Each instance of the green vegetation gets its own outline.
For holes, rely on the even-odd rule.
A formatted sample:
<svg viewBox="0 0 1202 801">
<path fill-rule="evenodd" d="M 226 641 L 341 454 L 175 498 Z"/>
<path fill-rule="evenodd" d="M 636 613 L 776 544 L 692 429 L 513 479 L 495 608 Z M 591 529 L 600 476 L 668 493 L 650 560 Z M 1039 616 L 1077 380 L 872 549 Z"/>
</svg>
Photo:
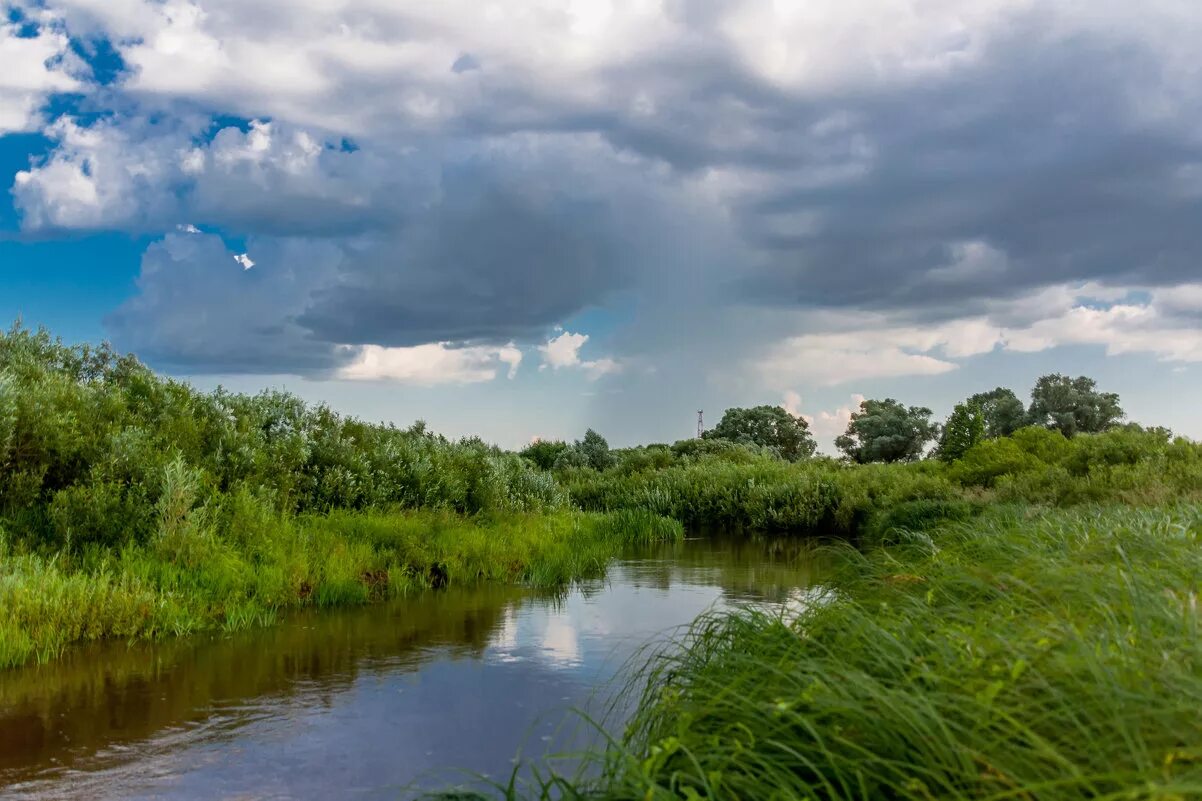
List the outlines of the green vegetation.
<svg viewBox="0 0 1202 801">
<path fill-rule="evenodd" d="M 1196 596 L 1202 575 L 1202 514 L 1195 506 L 1148 511 L 1119 508 L 1042 512 L 1003 506 L 974 521 L 911 537 L 906 544 L 864 554 L 840 547 L 841 569 L 829 592 L 795 618 L 753 611 L 702 618 L 679 647 L 665 648 L 639 676 L 645 694 L 624 741 L 609 751 L 602 779 L 578 792 L 591 798 L 869 799 L 1184 798 L 1202 795 L 1202 625 Z"/>
<path fill-rule="evenodd" d="M 893 399 L 863 401 L 860 411 L 853 413 L 846 433 L 837 438 L 835 444 L 852 462 L 859 463 L 913 461 L 919 458 L 927 444 L 938 435 L 939 427 L 931 422 L 931 410 L 924 407 L 907 407 Z"/>
<path fill-rule="evenodd" d="M 1012 390 L 1000 387 L 991 391 L 974 394 L 964 404 L 979 408 L 984 418 L 987 437 L 992 438 L 1008 436 L 1027 424 L 1027 415 L 1022 402 Z"/>
<path fill-rule="evenodd" d="M 727 409 L 716 428 L 704 433 L 707 438 L 727 441 L 770 449 L 785 460 L 796 461 L 813 456 L 817 446 L 809 431 L 808 424 L 803 418 L 792 414 L 781 407 L 764 405 L 748 409 Z"/>
<path fill-rule="evenodd" d="M 953 462 L 960 459 L 974 446 L 985 438 L 987 430 L 985 415 L 980 406 L 971 402 L 957 404 L 947 422 L 943 427 L 935 456 L 945 462 Z"/>
<path fill-rule="evenodd" d="M 981 510 L 996 502 L 1023 502 L 1063 506 L 1110 501 L 1149 506 L 1202 496 L 1202 446 L 1160 430 L 1127 425 L 1104 432 L 1067 438 L 1057 430 L 1028 426 L 1008 437 L 979 440 L 954 461 L 926 460 L 914 463 L 853 465 L 825 458 L 789 463 L 761 450 L 710 440 L 617 451 L 615 466 L 602 472 L 583 468 L 561 469 L 555 474 L 577 505 L 588 510 L 644 509 L 672 517 L 690 527 L 738 529 L 879 540 L 888 536 L 893 516 L 919 508 L 934 510 Z"/>
<path fill-rule="evenodd" d="M 805 421 L 773 406 L 730 410 L 706 438 L 617 450 L 592 429 L 578 442 L 537 442 L 515 455 L 472 439 L 451 442 L 424 429 L 367 424 L 281 394 L 198 393 L 106 348 L 65 347 L 45 334 L 15 328 L 0 339 L 0 668 L 53 658 L 71 643 L 110 638 L 149 638 L 262 624 L 289 608 L 359 603 L 447 585 L 490 581 L 553 589 L 600 573 L 622 547 L 682 538 L 684 527 L 843 538 L 829 550 L 840 567 L 822 594 L 794 615 L 749 611 L 702 618 L 684 640 L 658 652 L 635 678 L 643 701 L 625 736 L 602 754 L 593 779 L 528 788 L 547 797 L 896 799 L 1179 798 L 1202 796 L 1202 642 L 1196 596 L 1202 580 L 1202 446 L 1159 429 L 1121 423 L 1119 400 L 1084 377 L 1046 376 L 1037 381 L 1028 409 L 1004 387 L 967 398 L 940 427 L 926 408 L 866 399 L 838 443 L 846 459 L 816 457 Z"/>
<path fill-rule="evenodd" d="M 236 515 L 228 535 L 191 526 L 164 534 L 147 545 L 128 544 L 118 549 L 89 548 L 77 556 L 66 551 L 49 556 L 0 540 L 0 668 L 54 658 L 70 643 L 109 638 L 158 638 L 215 629 L 233 630 L 274 621 L 279 610 L 307 605 L 330 606 L 388 599 L 421 589 L 481 581 L 497 581 L 553 589 L 577 579 L 601 575 L 609 561 L 627 544 L 682 537 L 680 525 L 645 513 L 629 512 L 613 516 L 559 512 L 540 515 L 509 513 L 470 519 L 441 510 L 386 513 L 339 512 L 296 518 L 264 517 L 254 504 Z"/>
<path fill-rule="evenodd" d="M 1041 377 L 1032 392 L 1032 400 L 1027 417 L 1027 423 L 1053 428 L 1070 437 L 1078 433 L 1098 433 L 1113 427 L 1124 416 L 1117 394 L 1097 392 L 1095 381 L 1083 376 L 1074 379 L 1059 373 Z"/>
<path fill-rule="evenodd" d="M 454 582 L 493 580 L 551 588 L 598 572 L 627 543 L 682 537 L 681 525 L 635 509 L 608 516 L 575 512 L 554 478 L 518 457 L 473 439 L 451 442 L 418 425 L 406 430 L 349 419 L 278 392 L 249 397 L 219 391 L 209 395 L 155 375 L 131 357 L 119 356 L 108 348 L 66 347 L 42 333 L 15 328 L 0 339 L 0 668 L 54 657 L 69 643 L 107 638 L 155 638 L 215 628 L 233 629 L 269 622 L 285 607 L 358 603 Z"/>
<path fill-rule="evenodd" d="M 1096 391 L 1090 379 L 1050 376 L 1038 381 L 1029 411 L 1005 388 L 974 396 L 957 406 L 943 431 L 937 459 L 913 461 L 913 441 L 925 438 L 926 410 L 868 401 L 847 435 L 857 449 L 848 460 L 894 461 L 890 464 L 848 464 L 820 458 L 789 464 L 758 448 L 712 442 L 622 451 L 608 472 L 568 471 L 559 475 L 577 503 L 592 509 L 645 508 L 692 524 L 784 529 L 853 538 L 828 550 L 838 567 L 822 592 L 798 613 L 755 610 L 705 616 L 682 639 L 661 648 L 631 679 L 642 700 L 624 735 L 591 760 L 592 779 L 552 778 L 498 789 L 502 796 L 639 799 L 1179 799 L 1202 797 L 1202 641 L 1197 597 L 1202 578 L 1202 446 L 1161 429 L 1121 424 L 1117 397 Z"/>
</svg>

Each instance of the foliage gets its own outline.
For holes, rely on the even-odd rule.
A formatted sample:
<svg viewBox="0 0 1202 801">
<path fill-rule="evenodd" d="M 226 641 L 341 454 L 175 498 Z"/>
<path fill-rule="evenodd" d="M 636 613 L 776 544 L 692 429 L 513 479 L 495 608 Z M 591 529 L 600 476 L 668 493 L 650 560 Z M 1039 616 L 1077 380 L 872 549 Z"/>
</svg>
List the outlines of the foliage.
<svg viewBox="0 0 1202 801">
<path fill-rule="evenodd" d="M 559 453 L 556 458 L 553 466 L 556 471 L 561 471 L 575 469 L 591 469 L 587 456 L 582 449 L 573 445 L 566 448 Z"/>
<path fill-rule="evenodd" d="M 34 544 L 79 550 L 89 545 L 148 544 L 161 524 L 164 503 L 182 503 L 169 497 L 186 479 L 188 504 L 211 509 L 244 488 L 285 514 L 338 509 L 441 508 L 469 514 L 489 510 L 533 511 L 562 509 L 567 497 L 553 480 L 519 457 L 470 438 L 456 443 L 430 433 L 420 424 L 405 430 L 344 417 L 323 406 L 311 407 L 291 395 L 269 391 L 253 397 L 223 392 L 201 393 L 184 384 L 160 378 L 132 358 L 103 347 L 66 347 L 46 334 L 15 327 L 0 338 L 0 518 L 14 534 Z"/>
<path fill-rule="evenodd" d="M 588 466 L 595 470 L 604 470 L 614 464 L 614 458 L 611 454 L 608 443 L 604 437 L 591 428 L 586 431 L 583 440 L 577 442 L 575 446 L 584 456 Z"/>
<path fill-rule="evenodd" d="M 586 431 L 584 438 L 560 449 L 555 457 L 552 467 L 557 471 L 588 468 L 597 471 L 604 470 L 616 464 L 617 460 L 604 437 L 591 428 Z"/>
<path fill-rule="evenodd" d="M 570 446 L 562 441 L 536 440 L 519 452 L 519 455 L 529 461 L 540 470 L 549 471 L 554 467 L 556 460 L 563 451 L 567 450 Z"/>
<path fill-rule="evenodd" d="M 923 534 L 947 522 L 968 520 L 979 509 L 971 503 L 962 499 L 934 498 L 927 497 L 895 503 L 881 508 L 874 513 L 865 527 L 860 539 L 863 544 L 893 544 L 907 541 L 917 534 Z"/>
<path fill-rule="evenodd" d="M 984 440 L 973 447 L 950 469 L 952 477 L 964 484 L 991 488 L 999 477 L 1021 473 L 1036 468 L 1039 464 L 1039 460 L 1024 451 L 1016 441 L 1010 438 Z"/>
<path fill-rule="evenodd" d="M 975 394 L 967 399 L 966 403 L 980 408 L 985 420 L 986 437 L 993 438 L 1008 436 L 1027 424 L 1026 411 L 1022 402 L 1012 390 L 999 387 L 991 391 Z"/>
<path fill-rule="evenodd" d="M 1096 391 L 1096 381 L 1084 376 L 1073 378 L 1060 374 L 1051 374 L 1039 378 L 1032 392 L 1032 399 L 1027 418 L 1031 423 L 1058 430 L 1068 438 L 1080 433 L 1100 433 L 1114 426 L 1124 415 L 1117 394 Z"/>
<path fill-rule="evenodd" d="M 774 450 L 790 462 L 813 456 L 817 446 L 809 431 L 808 423 L 802 417 L 793 415 L 780 406 L 763 405 L 750 408 L 731 408 L 726 411 L 717 426 L 704 434 L 706 438 L 756 445 Z"/>
<path fill-rule="evenodd" d="M 1196 506 L 1162 510 L 1098 509 L 1040 514 L 1005 508 L 906 545 L 862 554 L 842 549 L 843 566 L 829 592 L 793 617 L 753 610 L 707 616 L 696 622 L 683 643 L 663 647 L 636 678 L 645 689 L 626 738 L 605 756 L 600 778 L 571 788 L 562 797 L 673 799 L 808 798 L 813 799 L 1184 798 L 1202 795 L 1202 764 L 1194 744 L 1202 740 L 1202 627 L 1194 599 L 1202 573 L 1202 514 Z"/>
<path fill-rule="evenodd" d="M 847 432 L 836 439 L 836 445 L 852 461 L 858 463 L 910 461 L 920 457 L 926 444 L 938 434 L 938 427 L 930 422 L 931 410 L 924 407 L 906 407 L 893 399 L 871 400 L 862 401 L 859 412 L 852 413 Z"/>
<path fill-rule="evenodd" d="M 898 461 L 893 464 L 847 464 L 824 458 L 783 460 L 781 444 L 711 438 L 615 451 L 593 430 L 576 443 L 535 443 L 518 456 L 470 438 L 452 442 L 416 424 L 408 429 L 366 423 L 275 391 L 253 396 L 201 391 L 160 377 L 107 347 L 66 347 L 48 335 L 16 327 L 0 343 L 0 665 L 51 657 L 69 642 L 108 637 L 158 637 L 218 626 L 237 627 L 271 620 L 278 610 L 297 605 L 359 602 L 452 581 L 501 580 L 548 586 L 598 571 L 623 542 L 679 536 L 683 526 L 859 538 L 861 544 L 921 542 L 996 500 L 1061 506 L 1107 502 L 1152 506 L 1202 496 L 1202 447 L 1161 430 L 1119 425 L 1093 435 L 1079 430 L 1092 412 L 1073 413 L 1075 437 L 1068 438 L 1056 427 L 1031 426 L 969 444 L 996 423 L 985 410 L 950 421 L 941 452 L 964 451 L 953 463 L 913 461 L 934 433 L 929 411 L 889 401 L 866 401 L 841 444 L 855 461 Z"/>
<path fill-rule="evenodd" d="M 941 432 L 941 437 L 936 452 L 939 459 L 945 462 L 952 462 L 961 458 L 971 448 L 984 439 L 986 432 L 985 417 L 980 407 L 970 402 L 957 404 Z"/>
</svg>

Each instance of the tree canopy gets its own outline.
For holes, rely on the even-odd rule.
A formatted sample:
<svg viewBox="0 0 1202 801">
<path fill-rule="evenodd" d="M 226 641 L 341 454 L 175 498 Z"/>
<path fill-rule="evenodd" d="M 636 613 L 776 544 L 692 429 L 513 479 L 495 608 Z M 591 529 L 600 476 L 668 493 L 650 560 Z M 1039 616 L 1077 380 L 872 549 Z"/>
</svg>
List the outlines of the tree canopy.
<svg viewBox="0 0 1202 801">
<path fill-rule="evenodd" d="M 780 406 L 763 405 L 755 407 L 727 409 L 718 425 L 704 435 L 709 438 L 773 448 L 785 459 L 792 461 L 812 457 L 817 447 L 805 419 L 792 414 Z"/>
<path fill-rule="evenodd" d="M 553 460 L 553 469 L 560 470 L 570 468 L 591 468 L 598 471 L 602 471 L 614 465 L 616 460 L 605 438 L 590 427 L 586 432 L 582 440 L 575 441 L 572 445 L 559 448 Z"/>
<path fill-rule="evenodd" d="M 970 405 L 976 405 L 981 411 L 985 428 L 985 437 L 996 438 L 1010 435 L 1027 424 L 1027 414 L 1023 403 L 1013 391 L 1007 388 L 999 387 L 991 391 L 975 394 L 965 401 Z"/>
<path fill-rule="evenodd" d="M 542 470 L 550 470 L 555 464 L 557 457 L 571 446 L 560 440 L 535 440 L 518 454 Z"/>
<path fill-rule="evenodd" d="M 858 463 L 908 461 L 918 459 L 927 443 L 938 435 L 939 426 L 931 422 L 932 410 L 924 407 L 907 407 L 893 399 L 871 400 L 861 402 L 860 411 L 852 414 L 846 433 L 836 439 L 835 444 L 851 460 Z"/>
<path fill-rule="evenodd" d="M 1040 377 L 1033 390 L 1028 416 L 1029 423 L 1060 431 L 1068 438 L 1080 433 L 1100 433 L 1116 425 L 1125 415 L 1119 404 L 1118 394 L 1097 391 L 1095 380 L 1084 376 L 1073 378 L 1059 373 Z"/>
<path fill-rule="evenodd" d="M 987 428 L 984 413 L 979 405 L 969 401 L 956 405 L 943 428 L 937 450 L 937 457 L 946 463 L 958 460 L 971 448 L 985 438 Z"/>
</svg>

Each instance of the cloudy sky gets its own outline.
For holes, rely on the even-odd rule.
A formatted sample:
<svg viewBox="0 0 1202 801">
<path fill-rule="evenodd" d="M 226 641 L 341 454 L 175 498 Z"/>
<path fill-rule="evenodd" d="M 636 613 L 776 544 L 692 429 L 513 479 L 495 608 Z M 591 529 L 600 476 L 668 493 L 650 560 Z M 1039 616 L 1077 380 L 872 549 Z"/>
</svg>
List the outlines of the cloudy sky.
<svg viewBox="0 0 1202 801">
<path fill-rule="evenodd" d="M 69 341 L 108 339 L 159 369 L 204 385 L 250 390 L 277 385 L 371 419 L 424 420 L 447 434 L 479 433 L 506 446 L 598 428 L 617 444 L 689 436 L 700 408 L 714 421 L 726 406 L 777 402 L 809 416 L 824 443 L 837 433 L 858 396 L 892 396 L 946 413 L 957 399 L 1002 384 L 1024 395 L 1042 372 L 1086 373 L 1122 396 L 1131 418 L 1202 437 L 1202 56 L 1202 6 L 1180 0 L 388 0 L 0 0 L 0 220 L 0 316 L 48 326 Z"/>
</svg>

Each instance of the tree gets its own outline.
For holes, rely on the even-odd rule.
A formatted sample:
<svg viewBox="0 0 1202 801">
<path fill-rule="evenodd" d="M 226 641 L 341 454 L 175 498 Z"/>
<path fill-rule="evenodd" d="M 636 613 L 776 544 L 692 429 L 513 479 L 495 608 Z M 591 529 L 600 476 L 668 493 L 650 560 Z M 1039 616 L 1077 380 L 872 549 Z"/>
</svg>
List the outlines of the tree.
<svg viewBox="0 0 1202 801">
<path fill-rule="evenodd" d="M 590 466 L 586 456 L 577 445 L 566 446 L 563 450 L 558 453 L 553 463 L 553 469 L 557 471 L 572 468 L 587 468 Z"/>
<path fill-rule="evenodd" d="M 556 459 L 562 452 L 570 447 L 562 441 L 535 440 L 518 454 L 542 470 L 550 470 L 555 464 Z"/>
<path fill-rule="evenodd" d="M 594 469 L 600 471 L 612 466 L 615 461 L 605 438 L 591 428 L 586 431 L 583 440 L 576 443 L 575 447 L 581 451 L 588 465 Z"/>
<path fill-rule="evenodd" d="M 977 393 L 967 399 L 966 403 L 974 404 L 980 408 L 984 420 L 986 437 L 993 438 L 1008 436 L 1027 424 L 1026 410 L 1022 402 L 1012 390 L 999 387 L 989 392 Z"/>
<path fill-rule="evenodd" d="M 762 405 L 750 408 L 733 408 L 726 410 L 721 420 L 705 437 L 709 438 L 773 448 L 785 459 L 793 461 L 811 457 L 816 449 L 816 443 L 810 434 L 807 422 L 799 416 L 795 416 L 780 406 Z"/>
<path fill-rule="evenodd" d="M 981 408 L 973 402 L 957 404 L 943 427 L 937 451 L 939 459 L 949 463 L 959 460 L 971 448 L 985 438 L 986 426 L 984 414 Z"/>
<path fill-rule="evenodd" d="M 1033 390 L 1028 416 L 1029 423 L 1060 431 L 1068 438 L 1080 433 L 1100 433 L 1114 426 L 1124 416 L 1117 394 L 1097 392 L 1095 381 L 1085 376 L 1074 378 L 1060 374 L 1051 374 L 1039 378 Z"/>
<path fill-rule="evenodd" d="M 860 411 L 852 414 L 846 433 L 838 437 L 835 443 L 852 461 L 860 463 L 914 460 L 920 457 L 926 444 L 938 435 L 939 426 L 929 421 L 933 411 L 924 407 L 906 407 L 894 399 L 866 400 L 861 403 Z"/>
</svg>

